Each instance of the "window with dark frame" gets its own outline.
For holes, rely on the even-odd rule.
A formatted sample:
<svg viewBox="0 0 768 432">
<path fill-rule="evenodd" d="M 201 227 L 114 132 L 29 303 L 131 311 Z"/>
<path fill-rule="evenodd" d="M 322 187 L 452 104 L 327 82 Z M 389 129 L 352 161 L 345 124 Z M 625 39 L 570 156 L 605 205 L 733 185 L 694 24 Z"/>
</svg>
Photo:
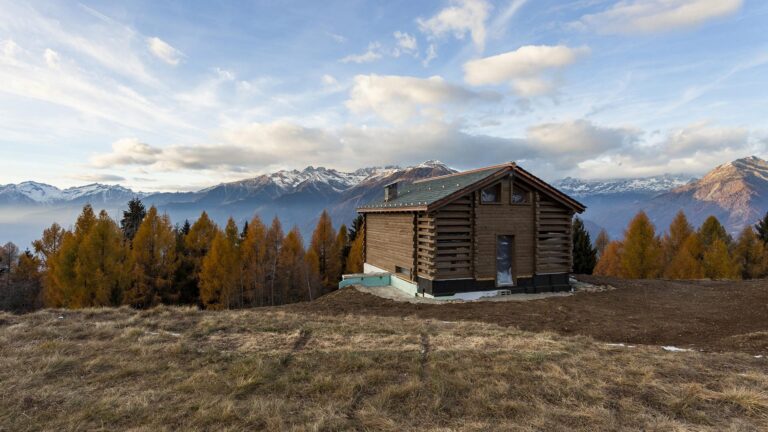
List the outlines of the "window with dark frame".
<svg viewBox="0 0 768 432">
<path fill-rule="evenodd" d="M 481 204 L 496 204 L 501 202 L 501 185 L 502 184 L 498 183 L 494 185 L 481 190 Z"/>
<path fill-rule="evenodd" d="M 512 204 L 526 204 L 530 203 L 530 191 L 527 190 L 517 185 L 513 184 L 511 189 L 510 202 Z"/>
<path fill-rule="evenodd" d="M 395 266 L 395 273 L 398 274 L 410 277 L 410 269 L 408 268 L 403 267 L 399 266 Z"/>
</svg>

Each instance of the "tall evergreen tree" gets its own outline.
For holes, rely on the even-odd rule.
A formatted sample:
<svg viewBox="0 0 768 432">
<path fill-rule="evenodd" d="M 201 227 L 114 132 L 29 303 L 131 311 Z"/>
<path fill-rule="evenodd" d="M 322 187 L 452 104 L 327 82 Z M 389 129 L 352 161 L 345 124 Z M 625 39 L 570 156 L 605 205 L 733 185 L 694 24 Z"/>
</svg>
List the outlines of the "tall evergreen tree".
<svg viewBox="0 0 768 432">
<path fill-rule="evenodd" d="M 125 238 L 132 241 L 141 223 L 146 215 L 146 210 L 144 205 L 138 197 L 135 197 L 128 202 L 128 209 L 123 212 L 123 217 L 119 223 Z"/>
<path fill-rule="evenodd" d="M 577 217 L 573 222 L 572 244 L 573 262 L 573 272 L 580 274 L 592 274 L 594 268 L 596 264 L 596 251 L 593 247 L 589 233 L 587 232 L 581 219 Z"/>
<path fill-rule="evenodd" d="M 644 211 L 640 211 L 633 219 L 626 230 L 621 259 L 622 263 L 622 272 L 625 277 L 630 278 L 641 279 L 654 278 L 658 276 L 660 272 L 660 265 L 661 253 L 659 241 L 655 234 L 655 229 Z"/>
<path fill-rule="evenodd" d="M 762 220 L 761 220 L 755 225 L 755 229 L 757 233 L 757 235 L 764 243 L 768 245 L 768 213 L 767 211 Z"/>
<path fill-rule="evenodd" d="M 364 218 L 362 214 L 358 214 L 353 221 L 349 230 L 349 234 L 348 235 L 350 243 L 356 239 L 359 234 L 363 232 L 363 228 Z"/>
</svg>

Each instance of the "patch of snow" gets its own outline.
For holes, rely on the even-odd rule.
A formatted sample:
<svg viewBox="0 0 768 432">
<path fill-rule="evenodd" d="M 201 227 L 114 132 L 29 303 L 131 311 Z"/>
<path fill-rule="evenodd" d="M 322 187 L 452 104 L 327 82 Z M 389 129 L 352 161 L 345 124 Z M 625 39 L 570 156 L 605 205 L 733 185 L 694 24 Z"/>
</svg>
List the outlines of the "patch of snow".
<svg viewBox="0 0 768 432">
<path fill-rule="evenodd" d="M 688 349 L 686 349 L 673 346 L 662 346 L 662 349 L 666 351 L 673 352 L 690 352 L 694 350 Z"/>
<path fill-rule="evenodd" d="M 666 174 L 664 175 L 641 178 L 631 178 L 600 180 L 585 180 L 568 177 L 555 181 L 553 185 L 564 192 L 574 196 L 583 196 L 601 194 L 609 194 L 633 192 L 660 193 L 688 184 L 695 178 L 691 176 L 682 174 L 674 175 Z"/>
</svg>

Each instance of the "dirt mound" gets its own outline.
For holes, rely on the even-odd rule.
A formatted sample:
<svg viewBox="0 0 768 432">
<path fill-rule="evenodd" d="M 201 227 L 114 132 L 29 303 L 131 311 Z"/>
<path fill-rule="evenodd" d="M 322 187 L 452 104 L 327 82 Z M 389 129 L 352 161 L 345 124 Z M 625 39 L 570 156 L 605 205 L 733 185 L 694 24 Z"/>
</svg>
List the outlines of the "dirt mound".
<svg viewBox="0 0 768 432">
<path fill-rule="evenodd" d="M 360 292 L 353 288 L 346 288 L 322 297 L 313 302 L 288 306 L 288 309 L 331 315 L 415 316 L 445 321 L 480 321 L 532 331 L 553 331 L 558 333 L 587 335 L 603 341 L 676 346 L 715 351 L 739 351 L 755 354 L 768 354 L 768 280 L 744 281 L 697 281 L 629 280 L 579 275 L 579 280 L 596 285 L 607 285 L 617 288 L 600 292 L 578 292 L 571 296 L 550 298 L 525 302 L 479 302 L 436 304 L 417 304 L 398 302 Z"/>
</svg>

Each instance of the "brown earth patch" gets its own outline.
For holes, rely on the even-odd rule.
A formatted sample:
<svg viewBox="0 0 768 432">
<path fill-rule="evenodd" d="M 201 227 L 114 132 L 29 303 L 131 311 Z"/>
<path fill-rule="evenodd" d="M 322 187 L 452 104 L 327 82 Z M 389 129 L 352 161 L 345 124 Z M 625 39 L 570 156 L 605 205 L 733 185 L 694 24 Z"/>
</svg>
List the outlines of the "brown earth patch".
<svg viewBox="0 0 768 432">
<path fill-rule="evenodd" d="M 611 285 L 617 289 L 598 292 L 578 292 L 571 296 L 549 298 L 524 302 L 474 302 L 435 304 L 419 304 L 399 302 L 360 292 L 353 288 L 346 288 L 320 298 L 313 302 L 287 306 L 286 309 L 332 315 L 412 316 L 447 321 L 477 321 L 515 327 L 529 331 L 551 331 L 567 335 L 586 335 L 605 342 L 659 345 L 667 345 L 712 351 L 739 351 L 757 355 L 768 353 L 768 280 L 736 281 L 699 281 L 631 280 L 590 276 L 577 276 L 579 280 L 597 285 Z"/>
</svg>

